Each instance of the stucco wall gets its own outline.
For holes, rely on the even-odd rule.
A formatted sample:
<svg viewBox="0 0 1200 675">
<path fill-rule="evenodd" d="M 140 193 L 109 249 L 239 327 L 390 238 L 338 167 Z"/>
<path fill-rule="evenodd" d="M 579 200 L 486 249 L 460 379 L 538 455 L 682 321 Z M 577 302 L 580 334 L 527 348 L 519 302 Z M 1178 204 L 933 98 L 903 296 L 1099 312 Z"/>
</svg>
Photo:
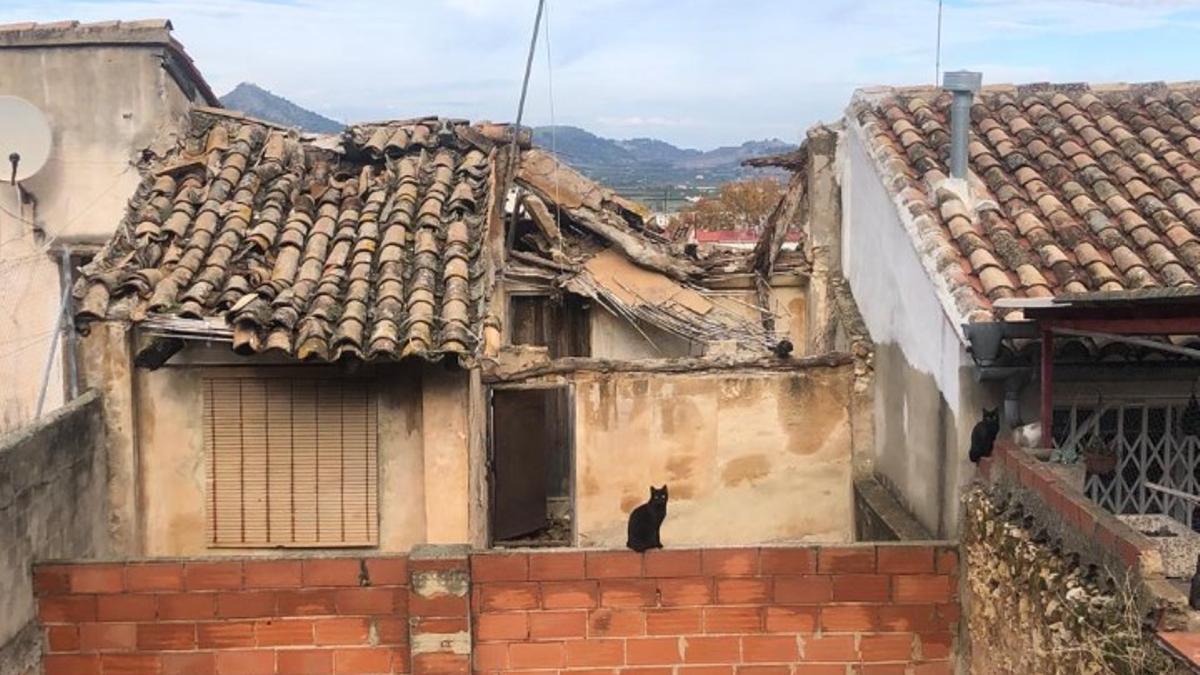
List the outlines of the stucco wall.
<svg viewBox="0 0 1200 675">
<path fill-rule="evenodd" d="M 998 393 L 972 380 L 971 361 L 954 321 L 939 299 L 943 296 L 923 267 L 914 244 L 863 145 L 857 126 L 850 124 L 842 144 L 843 270 L 876 348 L 874 362 L 875 378 L 876 472 L 895 489 L 924 526 L 936 536 L 951 537 L 957 530 L 958 500 L 973 471 L 967 457 L 970 433 L 984 403 L 991 405 Z"/>
<path fill-rule="evenodd" d="M 467 373 L 414 364 L 357 374 L 372 378 L 378 395 L 379 539 L 378 552 L 401 552 L 426 541 L 461 542 L 468 541 L 468 462 L 466 416 Z M 345 375 L 337 369 L 317 366 L 237 367 L 168 367 L 152 372 L 138 369 L 135 381 L 143 551 L 150 556 L 277 554 L 278 550 L 210 549 L 206 541 L 205 458 L 201 423 L 203 402 L 202 381 L 204 377 L 322 377 Z"/>
<path fill-rule="evenodd" d="M 647 499 L 649 485 L 670 485 L 669 514 L 661 532 L 667 546 L 802 541 L 844 542 L 853 538 L 851 467 L 851 429 L 848 410 L 852 371 L 850 366 L 778 373 L 746 372 L 699 374 L 580 373 L 575 377 L 577 489 L 576 512 L 580 546 L 623 546 L 628 512 Z"/>
<path fill-rule="evenodd" d="M 22 673 L 39 663 L 41 648 L 41 633 L 32 623 L 35 609 L 31 578 L 31 562 L 57 558 L 89 558 L 103 555 L 109 550 L 105 536 L 104 463 L 105 433 L 97 394 L 88 393 L 38 423 L 0 437 L 0 674 Z"/>
<path fill-rule="evenodd" d="M 0 93 L 19 96 L 39 107 L 47 116 L 54 140 L 50 159 L 39 173 L 22 184 L 38 198 L 38 218 L 51 236 L 102 244 L 114 229 L 141 177 L 133 164 L 158 136 L 178 125 L 190 104 L 161 63 L 162 48 L 146 46 L 76 46 L 9 49 L 0 50 Z"/>
<path fill-rule="evenodd" d="M 188 110 L 188 101 L 161 64 L 161 49 L 145 46 L 75 46 L 0 49 L 0 94 L 21 96 L 44 111 L 52 131 L 52 149 L 46 166 L 22 186 L 36 197 L 37 208 L 19 205 L 14 190 L 5 185 L 0 195 L 0 315 L 0 376 L 6 385 L 0 395 L 0 432 L 32 420 L 61 296 L 58 265 L 51 253 L 66 243 L 98 245 L 104 242 L 119 222 L 141 177 L 134 164 L 144 149 L 173 128 Z M 55 410 L 64 399 L 60 348 L 54 361 L 44 409 Z M 34 235 L 34 226 L 44 231 L 45 237 Z"/>
</svg>

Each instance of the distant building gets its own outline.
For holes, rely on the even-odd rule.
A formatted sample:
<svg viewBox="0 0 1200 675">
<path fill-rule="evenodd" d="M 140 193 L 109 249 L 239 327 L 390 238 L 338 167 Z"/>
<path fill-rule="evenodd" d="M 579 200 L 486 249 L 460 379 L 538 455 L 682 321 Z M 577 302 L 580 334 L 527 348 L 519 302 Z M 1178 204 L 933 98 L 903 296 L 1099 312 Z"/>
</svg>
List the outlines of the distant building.
<svg viewBox="0 0 1200 675">
<path fill-rule="evenodd" d="M 174 133 L 193 105 L 218 105 L 217 100 L 179 42 L 172 37 L 170 22 L 163 20 L 134 21 L 27 23 L 0 25 L 0 94 L 21 97 L 38 107 L 47 116 L 53 139 L 50 159 L 42 170 L 21 184 L 22 199 L 11 189 L 0 190 L 0 376 L 6 383 L 0 395 L 0 432 L 30 421 L 35 414 L 46 365 L 51 365 L 43 410 L 58 408 L 72 387 L 68 351 L 52 343 L 62 295 L 62 278 L 87 259 L 108 239 L 142 178 L 138 171 L 145 159 L 175 142 Z"/>
<path fill-rule="evenodd" d="M 695 242 L 699 244 L 735 249 L 753 249 L 761 236 L 759 233 L 747 230 L 696 230 L 693 234 Z M 796 250 L 799 246 L 803 239 L 803 233 L 795 228 L 787 233 L 783 246 L 783 250 Z"/>
</svg>

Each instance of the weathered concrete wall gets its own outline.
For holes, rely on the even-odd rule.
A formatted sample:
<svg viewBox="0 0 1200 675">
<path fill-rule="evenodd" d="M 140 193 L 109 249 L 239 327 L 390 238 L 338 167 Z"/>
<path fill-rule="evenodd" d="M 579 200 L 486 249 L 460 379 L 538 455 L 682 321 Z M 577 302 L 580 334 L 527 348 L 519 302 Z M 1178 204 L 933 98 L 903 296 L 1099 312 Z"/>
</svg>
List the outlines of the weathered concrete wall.
<svg viewBox="0 0 1200 675">
<path fill-rule="evenodd" d="M 468 542 L 467 374 L 432 366 L 405 365 L 358 373 L 373 380 L 378 404 L 379 536 L 378 552 L 402 552 L 424 542 Z M 204 377 L 333 377 L 345 375 L 341 370 L 316 366 L 202 367 L 180 366 L 151 371 L 137 370 L 135 380 L 142 551 L 148 556 L 249 555 L 277 553 L 277 549 L 211 549 L 206 540 L 206 463 L 202 424 L 203 396 L 202 382 Z"/>
<path fill-rule="evenodd" d="M 52 237 L 102 244 L 115 227 L 141 177 L 134 166 L 144 149 L 174 132 L 191 104 L 162 65 L 163 46 L 130 46 L 80 45 L 68 47 L 33 47 L 0 49 L 0 93 L 20 96 L 44 111 L 52 130 L 53 144 L 50 159 L 42 170 L 23 184 L 38 200 L 38 219 Z"/>
<path fill-rule="evenodd" d="M 943 294 L 927 273 L 893 202 L 877 175 L 856 126 L 850 125 L 843 135 L 841 165 L 843 224 L 842 267 L 875 347 L 874 370 L 875 471 L 887 482 L 927 529 L 939 537 L 955 535 L 960 497 L 973 472 L 967 456 L 970 433 L 983 405 L 993 406 L 1000 393 L 972 380 L 971 361 L 954 321 L 939 299 Z"/>
<path fill-rule="evenodd" d="M 930 539 L 929 534 L 895 498 L 890 492 L 873 477 L 859 476 L 854 481 L 856 540 L 862 542 L 897 541 L 916 541 Z"/>
<path fill-rule="evenodd" d="M 88 558 L 108 554 L 105 521 L 105 482 L 104 461 L 105 433 L 98 395 L 91 391 L 35 424 L 0 437 L 0 675 L 10 675 L 35 671 L 41 654 L 41 632 L 34 624 L 35 612 L 30 565 L 35 561 L 56 558 Z"/>
<path fill-rule="evenodd" d="M 667 545 L 738 544 L 783 541 L 850 541 L 853 537 L 851 470 L 851 428 L 848 409 L 852 373 L 850 365 L 779 373 L 747 372 L 700 374 L 581 373 L 575 376 L 576 416 L 576 512 L 580 546 L 624 546 L 628 512 L 648 498 L 648 485 L 669 484 L 670 502 L 661 537 Z"/>
<path fill-rule="evenodd" d="M 131 361 L 130 329 L 118 322 L 102 322 L 92 326 L 87 336 L 81 338 L 79 363 L 83 384 L 101 393 L 102 411 L 106 433 L 106 532 L 115 553 L 125 555 L 139 555 L 141 543 L 138 533 L 139 495 L 136 413 L 133 383 L 134 372 Z"/>
<path fill-rule="evenodd" d="M 59 264 L 48 249 L 45 236 L 34 235 L 35 228 L 59 240 L 49 250 L 59 251 L 64 243 L 98 245 L 104 242 L 125 213 L 126 204 L 141 178 L 135 166 L 143 149 L 170 132 L 187 111 L 189 102 L 162 66 L 161 48 L 146 46 L 91 46 L 7 48 L 0 50 L 0 94 L 21 96 L 45 112 L 53 135 L 49 161 L 40 172 L 22 184 L 36 198 L 37 208 L 19 205 L 13 189 L 0 190 L 0 288 L 0 333 L 6 345 L 0 358 L 0 374 L 6 385 L 0 395 L 0 431 L 25 423 L 33 417 L 45 363 L 49 355 L 48 331 L 54 327 L 61 296 Z M 44 409 L 53 411 L 64 401 L 61 358 L 55 358 Z"/>
</svg>

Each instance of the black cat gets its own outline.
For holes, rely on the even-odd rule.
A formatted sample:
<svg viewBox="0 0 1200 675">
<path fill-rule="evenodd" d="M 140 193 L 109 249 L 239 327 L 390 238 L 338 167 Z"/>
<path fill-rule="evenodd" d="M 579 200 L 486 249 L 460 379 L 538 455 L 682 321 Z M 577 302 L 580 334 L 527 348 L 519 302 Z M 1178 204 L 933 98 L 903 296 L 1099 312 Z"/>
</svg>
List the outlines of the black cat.
<svg viewBox="0 0 1200 675">
<path fill-rule="evenodd" d="M 665 484 L 661 489 L 650 486 L 650 498 L 648 502 L 637 507 L 630 513 L 628 524 L 628 532 L 627 547 L 635 551 L 642 552 L 652 548 L 663 548 L 660 537 L 660 529 L 666 515 L 668 496 L 668 488 Z"/>
<path fill-rule="evenodd" d="M 969 458 L 972 463 L 977 463 L 981 458 L 991 456 L 994 443 L 999 431 L 999 420 L 998 407 L 990 410 L 983 408 L 983 417 L 973 428 L 971 436 L 971 446 L 969 452 Z"/>
</svg>

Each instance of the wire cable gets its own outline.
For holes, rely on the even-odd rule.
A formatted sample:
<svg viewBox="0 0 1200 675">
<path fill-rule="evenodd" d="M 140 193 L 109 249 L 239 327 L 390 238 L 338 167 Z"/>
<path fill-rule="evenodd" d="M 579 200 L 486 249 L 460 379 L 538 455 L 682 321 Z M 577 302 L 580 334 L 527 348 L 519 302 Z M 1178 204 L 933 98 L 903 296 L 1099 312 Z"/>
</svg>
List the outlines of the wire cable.
<svg viewBox="0 0 1200 675">
<path fill-rule="evenodd" d="M 943 0 L 938 0 L 938 6 L 935 55 L 935 72 L 934 87 L 938 87 L 940 78 L 941 43 L 942 31 Z"/>
<path fill-rule="evenodd" d="M 562 231 L 560 203 L 558 160 L 556 146 L 556 137 L 557 129 L 554 94 L 552 54 L 550 31 L 551 16 L 548 3 L 545 10 L 544 35 L 545 43 L 548 89 L 548 99 L 550 119 L 551 153 L 555 159 L 554 169 L 555 209 L 555 221 L 558 232 Z"/>
</svg>

